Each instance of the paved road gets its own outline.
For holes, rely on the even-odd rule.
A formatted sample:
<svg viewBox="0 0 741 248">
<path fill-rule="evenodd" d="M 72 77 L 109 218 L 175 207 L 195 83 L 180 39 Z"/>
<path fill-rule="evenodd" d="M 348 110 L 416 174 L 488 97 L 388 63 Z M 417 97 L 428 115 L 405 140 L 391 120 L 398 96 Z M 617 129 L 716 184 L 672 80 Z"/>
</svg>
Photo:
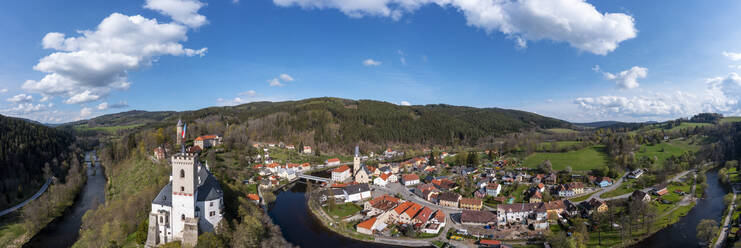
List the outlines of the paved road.
<svg viewBox="0 0 741 248">
<path fill-rule="evenodd" d="M 719 237 L 714 245 L 714 248 L 721 248 L 727 236 L 729 229 L 731 218 L 733 214 L 735 207 L 736 192 L 734 192 L 733 196 L 732 205 L 730 206 L 730 210 L 727 215 L 723 223 L 721 231 Z"/>
<path fill-rule="evenodd" d="M 0 211 L 0 216 L 3 216 L 12 212 L 26 205 L 31 201 L 36 199 L 37 198 L 46 191 L 51 182 L 51 179 L 47 179 L 45 183 L 37 193 L 36 193 L 30 198 L 10 208 Z"/>
<path fill-rule="evenodd" d="M 596 193 L 595 193 L 584 201 L 588 201 L 594 198 L 602 201 L 606 201 L 620 199 L 629 198 L 632 194 L 632 192 L 617 196 L 605 198 L 602 198 L 601 195 L 607 192 L 609 192 L 620 187 L 625 180 L 628 173 L 627 172 L 624 176 L 619 179 L 616 183 L 609 187 L 607 187 Z M 681 172 L 666 182 L 677 182 L 692 170 L 687 170 L 682 172 Z M 653 187 L 648 187 L 646 188 L 640 190 L 646 192 L 650 191 Z"/>
</svg>

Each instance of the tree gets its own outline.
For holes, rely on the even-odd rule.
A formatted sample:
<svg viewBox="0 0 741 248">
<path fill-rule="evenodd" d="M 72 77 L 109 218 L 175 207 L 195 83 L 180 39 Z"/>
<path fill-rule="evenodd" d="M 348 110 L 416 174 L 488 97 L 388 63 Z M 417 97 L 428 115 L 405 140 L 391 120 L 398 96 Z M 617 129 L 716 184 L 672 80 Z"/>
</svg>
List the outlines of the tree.
<svg viewBox="0 0 741 248">
<path fill-rule="evenodd" d="M 700 221 L 700 222 L 697 226 L 697 236 L 700 240 L 708 243 L 712 241 L 716 235 L 719 229 L 719 227 L 718 223 L 714 220 L 710 219 L 704 219 Z"/>
<path fill-rule="evenodd" d="M 207 232 L 203 234 L 202 234 L 198 237 L 197 246 L 196 244 L 195 248 L 209 248 L 213 247 L 216 248 L 223 247 L 227 247 L 222 239 L 212 232 Z"/>
<path fill-rule="evenodd" d="M 433 166 L 437 164 L 436 158 L 434 154 L 434 152 L 431 152 L 429 156 L 428 163 L 428 164 Z"/>
<path fill-rule="evenodd" d="M 478 154 L 476 152 L 472 152 L 468 154 L 467 159 L 467 164 L 473 166 L 479 165 L 478 164 Z"/>
<path fill-rule="evenodd" d="M 539 170 L 543 173 L 551 173 L 552 171 L 552 165 L 550 161 L 551 160 L 545 160 L 544 162 L 539 165 Z"/>
</svg>

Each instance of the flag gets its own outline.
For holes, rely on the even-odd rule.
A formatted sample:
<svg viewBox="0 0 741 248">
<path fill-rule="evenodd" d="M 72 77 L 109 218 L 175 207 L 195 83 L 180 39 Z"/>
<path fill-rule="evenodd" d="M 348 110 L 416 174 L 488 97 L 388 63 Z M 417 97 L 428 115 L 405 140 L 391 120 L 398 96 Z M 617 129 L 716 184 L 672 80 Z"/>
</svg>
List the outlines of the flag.
<svg viewBox="0 0 741 248">
<path fill-rule="evenodd" d="M 185 139 L 185 136 L 187 125 L 186 123 L 183 128 L 182 134 L 182 138 Z"/>
</svg>

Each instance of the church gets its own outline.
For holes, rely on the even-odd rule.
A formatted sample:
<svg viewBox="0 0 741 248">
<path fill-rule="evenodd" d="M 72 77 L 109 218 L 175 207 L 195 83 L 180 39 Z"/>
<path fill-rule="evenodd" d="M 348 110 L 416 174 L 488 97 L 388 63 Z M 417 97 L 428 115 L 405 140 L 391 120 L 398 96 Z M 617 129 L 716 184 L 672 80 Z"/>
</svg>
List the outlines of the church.
<svg viewBox="0 0 741 248">
<path fill-rule="evenodd" d="M 152 202 L 149 217 L 148 236 L 144 247 L 153 247 L 173 241 L 181 241 L 182 245 L 191 247 L 196 245 L 199 233 L 210 232 L 214 231 L 222 219 L 223 201 L 223 192 L 218 182 L 210 172 L 208 166 L 203 166 L 200 162 L 197 154 L 186 153 L 183 148 L 181 153 L 176 154 L 171 157 L 171 164 L 172 170 L 169 183 L 162 189 Z M 178 129 L 178 141 L 184 138 L 185 128 L 181 130 L 179 122 Z"/>
</svg>

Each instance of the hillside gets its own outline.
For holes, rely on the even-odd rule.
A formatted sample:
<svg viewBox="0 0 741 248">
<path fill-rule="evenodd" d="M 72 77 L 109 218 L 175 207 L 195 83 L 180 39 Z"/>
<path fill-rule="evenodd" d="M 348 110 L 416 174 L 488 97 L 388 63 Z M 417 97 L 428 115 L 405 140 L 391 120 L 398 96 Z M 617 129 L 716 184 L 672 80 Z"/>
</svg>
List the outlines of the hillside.
<svg viewBox="0 0 741 248">
<path fill-rule="evenodd" d="M 195 134 L 208 132 L 225 133 L 224 128 L 213 127 L 215 123 L 230 124 L 247 128 L 251 140 L 270 141 L 303 142 L 310 145 L 322 144 L 331 147 L 362 142 L 376 144 L 415 144 L 438 145 L 475 144 L 482 138 L 500 136 L 506 134 L 525 130 L 555 128 L 571 128 L 571 123 L 522 111 L 494 108 L 478 108 L 438 104 L 421 106 L 401 106 L 390 103 L 370 100 L 351 100 L 335 98 L 313 98 L 297 101 L 273 102 L 256 102 L 236 106 L 214 107 L 199 110 L 182 112 L 155 112 L 133 111 L 97 117 L 89 120 L 65 124 L 90 128 L 99 127 L 123 127 L 135 124 L 145 124 L 156 127 L 172 127 L 179 117 L 188 122 Z"/>
<path fill-rule="evenodd" d="M 68 133 L 39 124 L 35 124 L 22 119 L 7 117 L 0 115 L 0 161 L 0 198 L 0 209 L 3 209 L 9 205 L 20 201 L 37 190 L 44 182 L 44 170 L 45 164 L 49 164 L 52 173 L 56 175 L 67 171 L 57 158 L 73 143 L 74 137 Z"/>
</svg>

